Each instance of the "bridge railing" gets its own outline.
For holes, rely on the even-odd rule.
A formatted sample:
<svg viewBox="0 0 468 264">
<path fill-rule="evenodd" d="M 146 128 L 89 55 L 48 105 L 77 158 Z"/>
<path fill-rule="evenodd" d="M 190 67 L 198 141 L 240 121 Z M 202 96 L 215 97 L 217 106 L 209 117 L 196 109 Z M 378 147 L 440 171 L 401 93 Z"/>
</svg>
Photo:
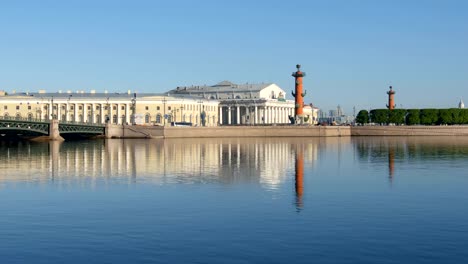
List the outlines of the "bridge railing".
<svg viewBox="0 0 468 264">
<path fill-rule="evenodd" d="M 0 120 L 17 121 L 33 122 L 40 123 L 49 123 L 52 119 L 45 118 L 37 119 L 39 118 L 34 118 L 7 116 L 0 116 Z M 91 123 L 85 122 L 69 121 L 65 121 L 59 120 L 59 124 L 79 125 L 86 126 L 91 126 L 102 127 L 106 124 L 100 123 Z"/>
<path fill-rule="evenodd" d="M 20 117 L 8 116 L 0 116 L 0 120 L 18 121 L 38 122 L 46 123 L 51 121 L 48 119 L 29 118 Z"/>
</svg>

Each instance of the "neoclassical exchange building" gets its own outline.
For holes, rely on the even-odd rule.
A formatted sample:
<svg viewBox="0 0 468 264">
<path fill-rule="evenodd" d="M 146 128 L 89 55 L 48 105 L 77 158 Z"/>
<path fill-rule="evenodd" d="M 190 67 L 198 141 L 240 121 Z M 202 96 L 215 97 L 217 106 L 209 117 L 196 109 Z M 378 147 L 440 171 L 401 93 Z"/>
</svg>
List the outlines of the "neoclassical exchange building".
<svg viewBox="0 0 468 264">
<path fill-rule="evenodd" d="M 54 119 L 70 122 L 101 123 L 110 122 L 114 124 L 163 125 L 169 125 L 173 122 L 188 122 L 195 126 L 283 124 L 290 123 L 289 117 L 294 115 L 294 100 L 286 100 L 286 92 L 275 84 L 236 84 L 226 81 L 214 85 L 205 86 L 178 87 L 163 94 L 140 93 L 136 94 L 129 91 L 122 93 L 97 93 L 93 89 L 89 92 L 81 91 L 59 91 L 51 94 L 42 90 L 35 92 L 10 92 L 0 91 L 0 115 L 9 118 L 21 118 L 45 120 Z M 307 122 L 314 125 L 317 121 L 318 109 L 307 105 L 304 110 L 307 117 Z"/>
</svg>

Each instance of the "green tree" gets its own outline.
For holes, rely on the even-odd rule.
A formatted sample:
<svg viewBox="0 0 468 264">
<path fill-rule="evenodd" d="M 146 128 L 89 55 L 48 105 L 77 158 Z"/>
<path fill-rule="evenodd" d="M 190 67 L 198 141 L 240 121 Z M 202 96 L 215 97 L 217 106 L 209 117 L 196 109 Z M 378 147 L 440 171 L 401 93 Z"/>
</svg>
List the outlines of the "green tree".
<svg viewBox="0 0 468 264">
<path fill-rule="evenodd" d="M 392 109 L 394 110 L 389 110 L 389 114 L 388 121 L 389 123 L 393 123 L 399 125 L 405 123 L 406 110 L 404 109 Z"/>
<path fill-rule="evenodd" d="M 389 110 L 387 109 L 374 109 L 370 111 L 370 117 L 372 122 L 380 124 L 388 124 Z"/>
<path fill-rule="evenodd" d="M 460 109 L 460 119 L 462 122 L 462 124 L 468 124 L 468 109 Z"/>
<path fill-rule="evenodd" d="M 362 124 L 366 124 L 369 123 L 369 114 L 367 110 L 360 110 L 357 116 L 356 117 L 356 123 Z"/>
<path fill-rule="evenodd" d="M 452 117 L 452 124 L 463 124 L 463 118 L 461 113 L 461 109 L 455 108 L 451 108 L 453 109 L 449 109 Z"/>
<path fill-rule="evenodd" d="M 418 109 L 408 109 L 407 111 L 406 120 L 406 124 L 409 125 L 416 125 L 420 124 L 420 110 Z"/>
<path fill-rule="evenodd" d="M 451 124 L 453 123 L 452 112 L 451 113 L 450 109 L 439 109 L 438 114 L 439 118 L 437 123 L 440 124 Z"/>
<path fill-rule="evenodd" d="M 439 118 L 438 113 L 439 112 L 438 109 L 421 109 L 420 112 L 420 120 L 421 124 L 426 125 L 433 125 L 437 123 Z"/>
</svg>

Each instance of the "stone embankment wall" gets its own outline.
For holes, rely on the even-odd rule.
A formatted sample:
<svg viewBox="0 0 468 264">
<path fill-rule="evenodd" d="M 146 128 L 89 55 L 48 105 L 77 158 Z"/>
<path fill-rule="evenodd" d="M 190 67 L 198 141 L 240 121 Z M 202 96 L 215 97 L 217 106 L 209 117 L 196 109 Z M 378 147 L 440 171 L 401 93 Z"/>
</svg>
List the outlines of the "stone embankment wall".
<svg viewBox="0 0 468 264">
<path fill-rule="evenodd" d="M 468 126 L 355 126 L 351 128 L 351 136 L 459 136 L 463 135 L 468 136 Z"/>
<path fill-rule="evenodd" d="M 361 136 L 457 136 L 464 135 L 468 136 L 468 126 L 356 126 L 352 127 L 346 126 L 235 126 L 229 127 L 225 126 L 215 127 L 176 127 L 142 126 L 113 125 L 106 125 L 106 138 L 212 138 L 235 137 L 338 137 Z"/>
<path fill-rule="evenodd" d="M 109 138 L 211 138 L 234 137 L 332 137 L 351 136 L 350 127 L 340 126 L 333 127 L 311 126 L 258 126 L 206 127 L 169 127 L 147 126 L 106 125 L 106 127 L 106 137 Z"/>
</svg>

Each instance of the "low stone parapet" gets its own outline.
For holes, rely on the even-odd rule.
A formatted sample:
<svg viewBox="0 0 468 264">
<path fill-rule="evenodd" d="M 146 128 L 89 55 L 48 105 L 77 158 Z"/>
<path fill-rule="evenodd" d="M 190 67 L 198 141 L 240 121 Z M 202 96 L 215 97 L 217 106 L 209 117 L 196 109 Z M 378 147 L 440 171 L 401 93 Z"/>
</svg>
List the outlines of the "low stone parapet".
<svg viewBox="0 0 468 264">
<path fill-rule="evenodd" d="M 455 136 L 468 135 L 468 126 L 352 126 L 351 129 L 351 136 Z"/>
</svg>

